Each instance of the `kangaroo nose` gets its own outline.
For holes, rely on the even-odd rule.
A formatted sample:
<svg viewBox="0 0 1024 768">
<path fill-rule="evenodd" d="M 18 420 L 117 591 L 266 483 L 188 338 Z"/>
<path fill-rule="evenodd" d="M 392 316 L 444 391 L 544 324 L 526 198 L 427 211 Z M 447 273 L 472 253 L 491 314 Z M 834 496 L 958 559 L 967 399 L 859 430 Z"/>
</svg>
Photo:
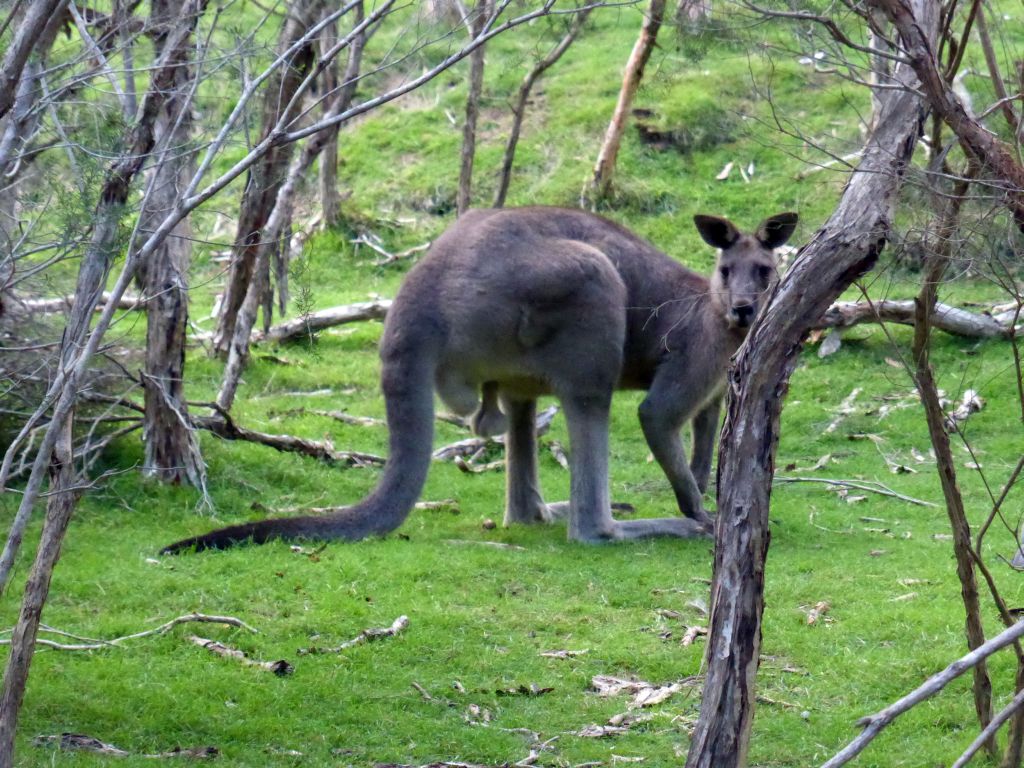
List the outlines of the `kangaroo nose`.
<svg viewBox="0 0 1024 768">
<path fill-rule="evenodd" d="M 738 305 L 733 307 L 733 312 L 739 325 L 742 326 L 748 326 L 753 320 L 756 308 L 754 304 L 747 304 L 743 305 Z"/>
</svg>

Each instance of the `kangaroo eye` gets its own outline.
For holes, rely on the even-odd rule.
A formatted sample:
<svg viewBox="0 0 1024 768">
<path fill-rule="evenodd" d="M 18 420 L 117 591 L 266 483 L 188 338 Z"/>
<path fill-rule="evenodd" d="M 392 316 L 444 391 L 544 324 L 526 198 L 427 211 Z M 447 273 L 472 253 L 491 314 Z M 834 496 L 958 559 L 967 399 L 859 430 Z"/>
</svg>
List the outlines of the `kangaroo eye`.
<svg viewBox="0 0 1024 768">
<path fill-rule="evenodd" d="M 769 267 L 764 265 L 758 266 L 758 272 L 759 276 L 762 280 L 767 281 L 770 277 L 773 270 Z"/>
<path fill-rule="evenodd" d="M 723 280 L 727 280 L 729 276 L 730 271 L 728 267 L 724 266 L 720 268 L 720 273 Z"/>
</svg>

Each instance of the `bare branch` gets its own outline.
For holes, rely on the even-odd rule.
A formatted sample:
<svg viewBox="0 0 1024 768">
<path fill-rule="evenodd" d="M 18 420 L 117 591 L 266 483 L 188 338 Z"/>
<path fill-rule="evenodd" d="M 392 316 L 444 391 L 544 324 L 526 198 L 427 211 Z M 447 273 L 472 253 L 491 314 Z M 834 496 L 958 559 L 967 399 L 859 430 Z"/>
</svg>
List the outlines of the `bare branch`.
<svg viewBox="0 0 1024 768">
<path fill-rule="evenodd" d="M 921 685 L 881 711 L 860 719 L 856 724 L 865 730 L 853 740 L 842 750 L 821 766 L 821 768 L 837 768 L 853 759 L 897 717 L 941 691 L 950 682 L 987 659 L 991 655 L 1005 647 L 1014 643 L 1024 635 L 1024 621 L 1020 621 L 959 659 L 929 678 Z"/>
</svg>

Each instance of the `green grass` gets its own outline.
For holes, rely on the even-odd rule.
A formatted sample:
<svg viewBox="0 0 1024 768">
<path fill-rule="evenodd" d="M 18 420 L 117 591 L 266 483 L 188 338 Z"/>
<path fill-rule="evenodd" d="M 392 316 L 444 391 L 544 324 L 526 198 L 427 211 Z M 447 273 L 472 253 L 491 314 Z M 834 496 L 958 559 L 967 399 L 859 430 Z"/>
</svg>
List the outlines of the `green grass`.
<svg viewBox="0 0 1024 768">
<path fill-rule="evenodd" d="M 662 541 L 595 547 L 566 543 L 564 526 L 486 530 L 484 519 L 501 520 L 504 476 L 497 473 L 469 477 L 448 464 L 434 464 L 423 499 L 457 498 L 460 512 L 416 512 L 388 539 L 327 546 L 313 558 L 280 544 L 173 558 L 157 557 L 160 545 L 214 526 L 264 516 L 264 510 L 352 503 L 373 487 L 377 469 L 345 469 L 203 436 L 213 510 L 202 509 L 196 491 L 143 481 L 135 468 L 143 458 L 138 440 L 122 441 L 105 456 L 103 469 L 116 471 L 85 497 L 71 527 L 44 617 L 46 624 L 91 637 L 112 637 L 148 628 L 190 611 L 236 615 L 261 632 L 192 624 L 115 649 L 83 653 L 41 651 L 35 660 L 18 742 L 19 765 L 100 765 L 107 760 L 34 748 L 34 734 L 82 732 L 140 754 L 200 743 L 218 746 L 227 765 L 362 765 L 459 760 L 499 764 L 528 754 L 521 727 L 558 739 L 542 764 L 612 763 L 612 755 L 646 757 L 646 765 L 679 764 L 700 702 L 695 689 L 676 694 L 626 735 L 595 741 L 574 733 L 626 710 L 627 698 L 602 699 L 587 691 L 596 674 L 631 675 L 662 684 L 701 672 L 703 643 L 680 645 L 685 625 L 707 623 L 692 601 L 708 600 L 710 543 Z M 854 720 L 889 703 L 965 650 L 959 589 L 943 511 L 872 495 L 853 505 L 818 484 L 774 488 L 760 692 L 750 757 L 752 765 L 797 767 L 823 761 L 855 734 Z M 747 228 L 777 210 L 800 210 L 802 243 L 829 214 L 844 178 L 827 172 L 794 182 L 805 161 L 824 159 L 811 148 L 774 131 L 767 88 L 786 117 L 839 153 L 858 143 L 857 112 L 867 109 L 865 93 L 795 64 L 796 54 L 759 45 L 793 45 L 784 26 L 709 34 L 698 50 L 663 41 L 636 105 L 653 108 L 666 127 L 714 125 L 729 135 L 723 143 L 695 133 L 694 152 L 654 152 L 628 131 L 620 157 L 616 197 L 605 211 L 697 269 L 709 269 L 713 256 L 689 223 L 696 211 L 728 215 Z M 458 72 L 364 119 L 343 135 L 341 184 L 353 190 L 346 226 L 313 238 L 293 277 L 319 307 L 395 293 L 405 268 L 374 268 L 349 242 L 356 224 L 376 230 L 396 250 L 431 239 L 452 217 L 436 214 L 454 195 L 460 136 L 444 114 L 461 110 L 464 77 Z M 810 348 L 791 380 L 777 464 L 782 474 L 879 480 L 912 497 L 941 501 L 934 465 L 912 457 L 928 453 L 927 433 L 905 373 L 887 362 L 908 353 L 909 334 L 859 327 L 847 333 L 841 351 L 821 361 Z M 575 204 L 612 106 L 639 17 L 634 10 L 596 14 L 584 37 L 538 86 L 521 143 L 510 203 Z M 324 332 L 317 340 L 256 351 L 233 413 L 247 427 L 331 440 L 337 447 L 384 453 L 386 430 L 343 425 L 298 409 L 345 409 L 354 414 L 383 416 L 376 361 L 378 322 Z M 933 359 L 950 399 L 972 385 L 988 402 L 966 427 L 989 479 L 1002 481 L 1022 451 L 1010 347 L 1003 342 L 965 342 L 939 335 Z M 897 722 L 859 761 L 858 766 L 930 766 L 948 763 L 977 732 L 966 681 Z M 506 104 L 529 60 L 557 36 L 540 24 L 496 41 L 489 54 L 487 97 L 476 177 L 479 200 L 490 200 L 508 121 Z M 650 516 L 674 514 L 674 500 L 635 423 L 639 393 L 621 393 L 612 412 L 612 494 Z M 192 632 L 241 648 L 261 659 L 289 659 L 296 674 L 283 679 L 216 657 L 186 641 Z M 403 613 L 411 619 L 404 634 L 337 655 L 297 656 L 299 647 L 336 645 L 368 627 L 386 626 Z M 189 357 L 189 396 L 209 400 L 219 384 L 222 365 L 195 349 Z M 193 313 L 202 325 L 221 280 L 219 266 L 197 253 Z M 915 275 L 884 268 L 864 281 L 874 297 L 913 295 Z M 983 519 L 988 495 L 959 445 L 956 454 L 972 521 Z M 568 498 L 568 475 L 545 450 L 540 475 L 549 500 Z M 990 286 L 975 282 L 943 292 L 950 301 L 999 298 Z M 1007 657 L 992 663 L 998 702 L 1008 700 L 1014 672 Z M 853 411 L 831 435 L 823 431 L 854 386 L 863 388 Z M 1022 604 L 1022 585 L 991 558 L 1010 606 Z M 728 161 L 757 168 L 750 181 L 713 179 Z M 1013 537 L 1002 528 L 991 533 L 989 552 L 1010 555 Z M 804 611 L 822 600 L 832 605 L 824 620 L 808 627 Z M 532 685 L 554 689 L 542 696 L 503 696 L 496 691 Z M 116 329 L 117 338 L 140 339 L 141 321 L 132 316 Z M 455 427 L 438 423 L 437 444 L 464 437 Z M 540 651 L 587 650 L 568 661 L 543 658 Z M 0 609 L 0 622 L 12 625 L 18 608 L 10 598 Z M 14 577 L 20 591 L 32 551 L 25 551 Z M 918 472 L 894 476 L 883 455 Z M 569 444 L 561 415 L 549 437 Z M 0 512 L 9 519 L 16 499 L 0 496 Z M 819 471 L 800 474 L 828 453 L 832 461 Z M 1015 516 L 1023 497 L 1015 491 L 1005 505 Z M 993 609 L 985 608 L 987 629 L 999 628 Z M 474 705 L 490 713 L 489 724 L 469 713 Z M 659 609 L 679 611 L 681 621 L 660 617 Z M 426 701 L 411 685 L 415 681 L 434 697 Z M 877 441 L 848 439 L 869 432 Z"/>
</svg>

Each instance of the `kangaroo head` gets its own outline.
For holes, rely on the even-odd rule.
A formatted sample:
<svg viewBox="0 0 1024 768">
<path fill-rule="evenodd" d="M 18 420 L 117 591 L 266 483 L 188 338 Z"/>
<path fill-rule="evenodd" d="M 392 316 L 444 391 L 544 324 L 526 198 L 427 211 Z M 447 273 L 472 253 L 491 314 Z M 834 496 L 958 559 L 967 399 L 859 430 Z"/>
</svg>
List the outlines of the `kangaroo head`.
<svg viewBox="0 0 1024 768">
<path fill-rule="evenodd" d="M 785 243 L 792 235 L 798 220 L 797 213 L 787 212 L 770 217 L 761 223 L 754 234 L 744 234 L 726 218 L 698 214 L 694 218 L 696 227 L 706 243 L 720 249 L 715 269 L 710 279 L 711 300 L 731 328 L 745 331 L 753 322 L 760 310 L 763 296 L 778 281 L 774 250 Z"/>
</svg>

